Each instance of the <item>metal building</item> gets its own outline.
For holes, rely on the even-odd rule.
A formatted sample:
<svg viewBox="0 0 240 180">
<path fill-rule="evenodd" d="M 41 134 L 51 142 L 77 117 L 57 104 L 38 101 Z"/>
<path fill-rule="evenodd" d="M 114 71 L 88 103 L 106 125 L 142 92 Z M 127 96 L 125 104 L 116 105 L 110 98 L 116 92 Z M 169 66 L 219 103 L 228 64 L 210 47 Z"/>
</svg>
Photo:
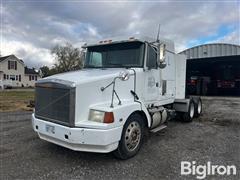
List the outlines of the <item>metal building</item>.
<svg viewBox="0 0 240 180">
<path fill-rule="evenodd" d="M 185 54 L 187 57 L 187 94 L 207 95 L 221 95 L 236 96 L 240 96 L 240 47 L 239 45 L 220 43 L 216 43 L 212 44 L 207 44 L 194 47 L 184 50 L 178 54 Z"/>
</svg>

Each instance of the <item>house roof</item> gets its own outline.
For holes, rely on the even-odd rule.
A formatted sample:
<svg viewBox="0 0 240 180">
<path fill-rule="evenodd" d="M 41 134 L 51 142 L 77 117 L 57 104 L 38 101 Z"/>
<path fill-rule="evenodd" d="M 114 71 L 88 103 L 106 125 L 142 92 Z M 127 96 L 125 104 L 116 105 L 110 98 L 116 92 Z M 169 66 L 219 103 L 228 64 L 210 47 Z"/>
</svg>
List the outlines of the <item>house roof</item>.
<svg viewBox="0 0 240 180">
<path fill-rule="evenodd" d="M 11 56 L 13 55 L 7 55 L 9 56 L 0 57 L 0 62 L 6 59 Z"/>
<path fill-rule="evenodd" d="M 0 62 L 1 62 L 9 58 L 10 57 L 12 57 L 18 60 L 23 64 L 24 64 L 23 60 L 19 59 L 14 55 L 13 54 L 11 55 L 0 57 Z"/>
<path fill-rule="evenodd" d="M 36 69 L 32 68 L 25 67 L 25 74 L 32 74 L 39 75 L 39 73 L 34 70 Z"/>
</svg>

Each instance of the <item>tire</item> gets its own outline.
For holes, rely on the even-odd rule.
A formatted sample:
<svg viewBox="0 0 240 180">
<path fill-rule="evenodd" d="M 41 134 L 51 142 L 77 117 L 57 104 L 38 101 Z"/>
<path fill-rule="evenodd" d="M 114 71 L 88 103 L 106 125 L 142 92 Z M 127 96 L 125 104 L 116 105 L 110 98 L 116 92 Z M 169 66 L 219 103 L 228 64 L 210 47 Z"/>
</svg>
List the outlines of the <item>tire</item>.
<svg viewBox="0 0 240 180">
<path fill-rule="evenodd" d="M 192 99 L 190 99 L 188 110 L 188 112 L 183 113 L 182 116 L 182 120 L 185 122 L 192 122 L 193 119 L 195 114 L 195 108 L 194 103 Z"/>
<path fill-rule="evenodd" d="M 202 102 L 201 98 L 197 98 L 194 104 L 195 106 L 195 110 L 194 115 L 195 117 L 199 117 L 201 115 L 202 111 Z"/>
<path fill-rule="evenodd" d="M 118 147 L 114 152 L 114 154 L 117 158 L 122 159 L 128 159 L 136 155 L 140 149 L 142 145 L 143 141 L 144 133 L 144 121 L 141 115 L 137 114 L 132 114 L 127 120 L 123 128 L 121 139 L 119 143 Z"/>
</svg>

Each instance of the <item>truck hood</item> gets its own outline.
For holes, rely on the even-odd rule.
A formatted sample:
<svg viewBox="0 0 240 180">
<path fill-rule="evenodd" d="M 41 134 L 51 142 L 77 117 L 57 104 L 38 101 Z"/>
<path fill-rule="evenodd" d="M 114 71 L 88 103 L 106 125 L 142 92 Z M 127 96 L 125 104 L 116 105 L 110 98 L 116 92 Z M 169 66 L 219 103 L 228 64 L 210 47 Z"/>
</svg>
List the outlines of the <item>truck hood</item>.
<svg viewBox="0 0 240 180">
<path fill-rule="evenodd" d="M 44 80 L 58 79 L 60 80 L 69 81 L 76 84 L 76 85 L 88 82 L 103 80 L 116 77 L 117 76 L 118 76 L 121 71 L 125 69 L 123 68 L 109 68 L 107 69 L 86 69 L 70 72 L 63 73 L 47 77 L 48 78 L 44 78 Z"/>
<path fill-rule="evenodd" d="M 118 76 L 121 71 L 126 70 L 125 68 L 109 68 L 107 69 L 85 69 L 77 71 L 64 73 L 51 76 L 38 81 L 37 86 L 41 87 L 42 82 L 45 87 L 51 87 L 51 82 L 55 83 L 54 87 L 60 88 L 65 87 L 71 88 L 74 87 L 74 91 L 70 91 L 75 93 L 74 99 L 75 105 L 75 125 L 79 124 L 82 121 L 87 121 L 89 114 L 89 109 L 93 109 L 100 105 L 105 108 L 110 108 L 113 92 L 113 86 L 107 86 L 112 82 L 114 78 Z M 134 101 L 134 97 L 131 93 L 131 90 L 134 90 L 134 76 L 130 76 L 128 80 L 124 81 L 117 79 L 115 83 L 115 90 L 119 98 L 121 99 L 122 103 L 130 101 Z M 118 108 L 119 102 L 115 95 L 113 98 L 113 106 Z M 51 97 L 51 88 L 49 88 L 44 92 L 48 93 L 48 89 Z M 101 90 L 102 87 L 109 87 L 102 91 Z M 134 73 L 133 70 L 129 72 Z"/>
</svg>

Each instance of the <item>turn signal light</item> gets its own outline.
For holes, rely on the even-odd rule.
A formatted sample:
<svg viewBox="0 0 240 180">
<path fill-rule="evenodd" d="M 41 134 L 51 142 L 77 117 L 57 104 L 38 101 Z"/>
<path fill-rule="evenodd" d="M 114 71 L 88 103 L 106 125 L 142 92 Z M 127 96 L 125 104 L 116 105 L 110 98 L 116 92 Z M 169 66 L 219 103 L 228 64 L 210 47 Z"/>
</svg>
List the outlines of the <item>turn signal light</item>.
<svg viewBox="0 0 240 180">
<path fill-rule="evenodd" d="M 105 112 L 104 119 L 104 123 L 113 123 L 114 121 L 114 117 L 113 112 Z"/>
</svg>

